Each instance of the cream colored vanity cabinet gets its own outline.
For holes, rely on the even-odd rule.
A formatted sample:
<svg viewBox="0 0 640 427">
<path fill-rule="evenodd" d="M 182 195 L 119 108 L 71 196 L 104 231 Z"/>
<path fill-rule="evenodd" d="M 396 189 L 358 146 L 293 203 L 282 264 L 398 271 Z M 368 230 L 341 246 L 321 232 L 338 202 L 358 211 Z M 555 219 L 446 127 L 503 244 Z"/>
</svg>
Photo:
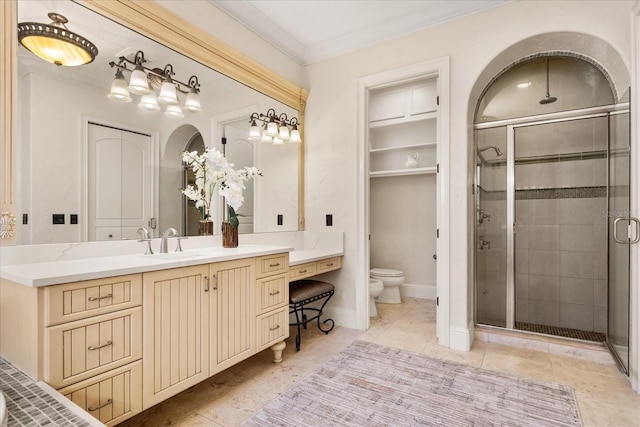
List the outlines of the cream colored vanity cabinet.
<svg viewBox="0 0 640 427">
<path fill-rule="evenodd" d="M 142 392 L 143 408 L 146 409 L 198 383 L 209 377 L 209 343 L 210 335 L 209 298 L 211 291 L 209 276 L 209 264 L 143 273 L 143 285 L 144 329 L 143 344 L 144 354 L 143 373 L 144 383 Z"/>
<path fill-rule="evenodd" d="M 3 280 L 0 286 L 0 328 L 2 355 L 37 380 L 43 380 L 107 425 L 115 425 L 141 411 L 142 375 L 141 365 L 142 351 L 142 274 L 128 275 L 35 288 Z"/>
<path fill-rule="evenodd" d="M 257 257 L 256 304 L 256 352 L 260 351 L 268 347 L 272 346 L 275 361 L 281 361 L 281 352 L 285 346 L 277 345 L 289 336 L 289 319 L 288 315 L 289 291 L 289 271 L 288 252 L 271 256 Z"/>
<path fill-rule="evenodd" d="M 293 281 L 303 279 L 331 271 L 340 269 L 342 265 L 342 256 L 338 256 L 307 263 L 295 265 L 290 267 L 289 276 L 289 280 Z"/>
<path fill-rule="evenodd" d="M 211 329 L 210 338 L 210 375 L 217 373 L 255 354 L 255 312 L 254 308 L 255 292 L 255 258 L 249 258 L 214 264 L 210 265 L 211 287 L 209 298 L 210 322 Z"/>
</svg>

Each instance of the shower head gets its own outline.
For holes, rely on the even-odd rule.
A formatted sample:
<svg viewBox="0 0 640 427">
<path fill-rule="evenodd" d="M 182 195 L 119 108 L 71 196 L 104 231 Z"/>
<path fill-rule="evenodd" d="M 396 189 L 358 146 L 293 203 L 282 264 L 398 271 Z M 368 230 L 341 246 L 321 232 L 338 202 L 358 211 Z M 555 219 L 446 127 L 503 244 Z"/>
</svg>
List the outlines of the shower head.
<svg viewBox="0 0 640 427">
<path fill-rule="evenodd" d="M 498 147 L 494 146 L 485 146 L 487 147 L 478 148 L 478 152 L 480 153 L 489 149 L 491 149 L 495 150 L 497 156 L 499 157 L 503 156 L 503 153 Z"/>
<path fill-rule="evenodd" d="M 546 61 L 546 97 L 538 102 L 543 105 L 552 103 L 558 100 L 557 99 L 556 97 L 550 96 L 549 89 L 549 58 L 547 58 Z"/>
</svg>

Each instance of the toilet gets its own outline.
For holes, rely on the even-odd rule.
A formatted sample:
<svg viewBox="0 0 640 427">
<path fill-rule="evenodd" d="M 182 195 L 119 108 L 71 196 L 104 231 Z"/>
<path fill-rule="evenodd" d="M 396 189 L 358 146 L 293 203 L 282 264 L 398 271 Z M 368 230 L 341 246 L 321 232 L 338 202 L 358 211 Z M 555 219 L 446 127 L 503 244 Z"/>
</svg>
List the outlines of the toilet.
<svg viewBox="0 0 640 427">
<path fill-rule="evenodd" d="M 397 304 L 401 302 L 399 286 L 404 283 L 404 273 L 398 270 L 379 268 L 374 268 L 370 270 L 370 279 L 380 280 L 383 284 L 383 292 L 377 297 L 377 302 L 384 303 L 392 303 Z"/>
<path fill-rule="evenodd" d="M 382 293 L 384 288 L 382 280 L 372 279 L 370 277 L 369 286 L 370 299 L 369 310 L 369 314 L 372 318 L 378 316 L 377 308 L 375 303 L 375 299 Z"/>
</svg>

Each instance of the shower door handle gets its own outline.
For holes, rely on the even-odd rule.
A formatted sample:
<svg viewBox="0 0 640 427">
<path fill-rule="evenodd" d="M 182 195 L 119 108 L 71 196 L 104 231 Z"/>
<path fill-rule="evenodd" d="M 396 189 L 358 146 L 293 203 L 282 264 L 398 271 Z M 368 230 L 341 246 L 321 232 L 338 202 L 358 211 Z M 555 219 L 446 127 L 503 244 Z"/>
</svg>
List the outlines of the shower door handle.
<svg viewBox="0 0 640 427">
<path fill-rule="evenodd" d="M 613 237 L 615 242 L 622 244 L 632 244 L 640 242 L 640 219 L 633 217 L 619 217 L 614 220 L 613 227 Z M 629 235 L 628 228 L 627 231 L 627 240 L 621 240 L 617 238 L 617 226 L 620 221 L 631 221 L 636 224 L 635 231 L 635 237 L 630 240 Z"/>
</svg>

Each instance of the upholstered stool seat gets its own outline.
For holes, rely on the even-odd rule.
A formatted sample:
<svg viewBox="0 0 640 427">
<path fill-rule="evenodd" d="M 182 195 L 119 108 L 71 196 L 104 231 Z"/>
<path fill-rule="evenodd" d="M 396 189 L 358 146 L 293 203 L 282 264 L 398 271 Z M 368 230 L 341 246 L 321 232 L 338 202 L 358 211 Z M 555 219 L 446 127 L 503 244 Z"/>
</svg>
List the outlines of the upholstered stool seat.
<svg viewBox="0 0 640 427">
<path fill-rule="evenodd" d="M 334 285 L 322 281 L 310 279 L 305 279 L 292 282 L 289 285 L 289 294 L 290 298 L 289 305 L 290 310 L 289 314 L 295 313 L 296 319 L 296 323 L 290 323 L 291 326 L 297 326 L 296 345 L 296 349 L 300 351 L 301 336 L 300 325 L 306 330 L 306 324 L 317 319 L 317 325 L 319 330 L 327 334 L 334 328 L 334 321 L 331 319 L 327 319 L 322 322 L 323 324 L 332 323 L 328 329 L 323 329 L 320 322 L 324 307 L 333 295 L 335 291 Z M 308 303 L 324 299 L 320 308 L 310 307 L 305 307 Z M 310 311 L 316 315 L 308 318 L 306 312 Z"/>
</svg>

